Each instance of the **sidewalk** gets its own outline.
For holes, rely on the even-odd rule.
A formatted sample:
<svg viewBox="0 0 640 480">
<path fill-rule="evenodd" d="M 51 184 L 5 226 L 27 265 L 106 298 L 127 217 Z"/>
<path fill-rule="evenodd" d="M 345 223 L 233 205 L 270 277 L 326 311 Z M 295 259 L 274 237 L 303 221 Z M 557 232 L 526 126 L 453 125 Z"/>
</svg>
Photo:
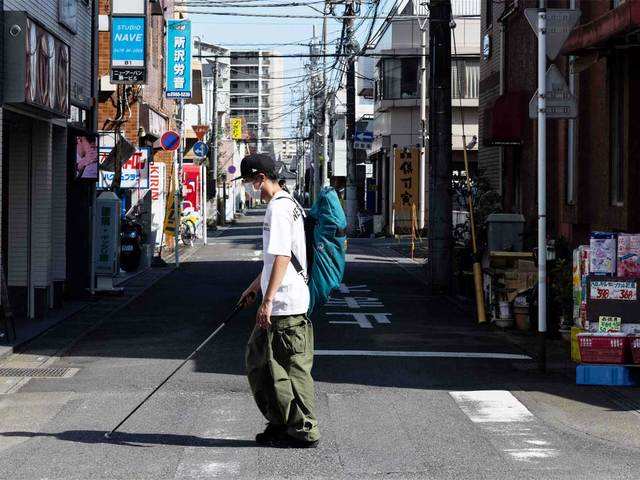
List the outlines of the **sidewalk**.
<svg viewBox="0 0 640 480">
<path fill-rule="evenodd" d="M 27 362 L 31 368 L 42 367 L 53 357 L 58 355 L 100 324 L 102 320 L 122 309 L 132 302 L 159 280 L 175 269 L 172 263 L 162 267 L 150 267 L 141 271 L 114 278 L 114 285 L 123 288 L 123 294 L 111 296 L 96 296 L 95 299 L 83 302 L 75 302 L 48 317 L 46 321 L 39 324 L 39 328 L 28 335 L 18 336 L 18 341 L 13 346 L 0 346 L 0 368 L 8 361 L 21 363 L 25 360 L 18 353 L 26 348 L 30 351 L 30 358 Z M 195 253 L 202 245 L 180 249 L 185 260 Z M 31 360 L 35 356 L 38 360 Z"/>
</svg>

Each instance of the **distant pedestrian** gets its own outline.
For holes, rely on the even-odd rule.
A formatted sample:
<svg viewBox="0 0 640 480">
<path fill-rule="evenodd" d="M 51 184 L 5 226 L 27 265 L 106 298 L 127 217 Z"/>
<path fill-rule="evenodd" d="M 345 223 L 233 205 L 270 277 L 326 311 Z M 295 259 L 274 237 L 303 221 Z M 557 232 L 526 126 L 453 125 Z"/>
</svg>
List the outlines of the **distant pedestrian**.
<svg viewBox="0 0 640 480">
<path fill-rule="evenodd" d="M 290 193 L 290 192 L 286 184 L 286 180 L 284 179 L 280 179 L 278 183 L 281 189 L 288 193 Z"/>
<path fill-rule="evenodd" d="M 244 158 L 241 163 L 241 179 L 253 187 L 268 204 L 263 225 L 263 269 L 243 294 L 241 300 L 252 304 L 260 288 L 262 295 L 262 301 L 257 313 L 255 325 L 247 346 L 246 363 L 249 382 L 256 404 L 268 422 L 266 429 L 256 436 L 256 443 L 263 445 L 307 448 L 317 446 L 320 437 L 315 413 L 315 393 L 311 373 L 314 349 L 312 325 L 307 316 L 309 305 L 309 291 L 305 281 L 307 265 L 303 213 L 298 203 L 280 186 L 275 170 L 275 163 L 269 155 L 253 154 Z"/>
</svg>

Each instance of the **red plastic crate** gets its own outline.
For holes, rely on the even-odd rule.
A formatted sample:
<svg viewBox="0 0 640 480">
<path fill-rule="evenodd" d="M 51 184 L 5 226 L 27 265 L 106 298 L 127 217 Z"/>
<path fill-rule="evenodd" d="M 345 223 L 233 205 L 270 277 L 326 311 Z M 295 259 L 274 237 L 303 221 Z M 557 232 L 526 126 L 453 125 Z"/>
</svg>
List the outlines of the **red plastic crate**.
<svg viewBox="0 0 640 480">
<path fill-rule="evenodd" d="M 630 338 L 627 334 L 621 333 L 581 333 L 577 335 L 581 356 L 582 363 L 608 364 L 621 364 L 628 363 L 630 355 Z"/>
<path fill-rule="evenodd" d="M 632 355 L 633 363 L 636 364 L 640 364 L 640 335 L 633 335 L 630 339 L 630 343 Z"/>
</svg>

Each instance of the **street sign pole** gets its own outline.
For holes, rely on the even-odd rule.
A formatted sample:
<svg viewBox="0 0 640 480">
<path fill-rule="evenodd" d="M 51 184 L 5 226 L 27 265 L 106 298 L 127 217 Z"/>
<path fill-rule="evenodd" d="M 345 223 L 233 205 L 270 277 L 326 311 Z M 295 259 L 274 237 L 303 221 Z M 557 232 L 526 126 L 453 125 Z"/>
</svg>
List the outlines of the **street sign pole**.
<svg viewBox="0 0 640 480">
<path fill-rule="evenodd" d="M 545 338 L 547 327 L 547 278 L 546 265 L 547 261 L 546 238 L 546 46 L 546 9 L 545 0 L 539 0 L 538 23 L 538 304 L 538 330 L 542 337 L 541 341 L 540 364 L 543 369 L 545 364 Z"/>
<path fill-rule="evenodd" d="M 174 194 L 175 194 L 174 212 L 175 216 L 175 234 L 174 238 L 175 244 L 175 265 L 177 269 L 180 264 L 179 246 L 182 200 L 182 168 L 184 153 L 184 99 L 180 99 L 178 102 L 178 114 L 179 122 L 178 129 L 180 137 L 180 145 L 177 150 L 177 166 L 176 170 L 177 176 Z"/>
</svg>

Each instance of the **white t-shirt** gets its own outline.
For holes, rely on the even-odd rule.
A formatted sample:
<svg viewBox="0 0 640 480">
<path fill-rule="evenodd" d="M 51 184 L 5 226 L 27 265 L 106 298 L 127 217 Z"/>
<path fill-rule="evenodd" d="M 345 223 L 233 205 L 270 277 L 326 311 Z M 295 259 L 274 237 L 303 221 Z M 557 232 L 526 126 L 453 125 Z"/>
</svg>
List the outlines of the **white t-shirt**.
<svg viewBox="0 0 640 480">
<path fill-rule="evenodd" d="M 303 268 L 303 275 L 299 274 L 291 262 L 289 263 L 283 280 L 274 297 L 272 309 L 272 316 L 282 316 L 303 314 L 307 312 L 309 305 L 309 291 L 305 281 L 307 271 L 306 248 L 303 213 L 300 207 L 286 191 L 280 191 L 274 195 L 268 205 L 263 225 L 263 268 L 261 276 L 261 287 L 263 295 L 266 293 L 276 255 L 291 257 L 293 252 Z"/>
</svg>

